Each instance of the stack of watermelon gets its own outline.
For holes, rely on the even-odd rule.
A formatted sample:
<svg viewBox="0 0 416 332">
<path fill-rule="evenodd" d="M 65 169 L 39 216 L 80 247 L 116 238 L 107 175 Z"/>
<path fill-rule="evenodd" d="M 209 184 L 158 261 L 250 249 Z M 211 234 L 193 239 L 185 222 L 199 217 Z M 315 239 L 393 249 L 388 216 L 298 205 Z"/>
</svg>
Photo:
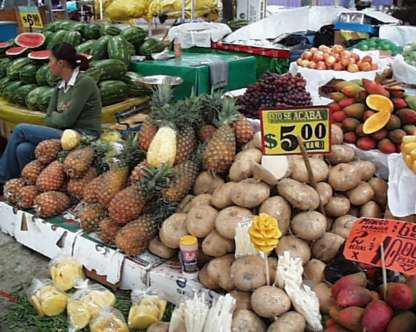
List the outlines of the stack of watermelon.
<svg viewBox="0 0 416 332">
<path fill-rule="evenodd" d="M 97 81 L 100 89 L 102 100 L 104 106 L 119 102 L 129 97 L 143 96 L 149 92 L 145 88 L 134 83 L 139 77 L 138 73 L 128 72 L 131 56 L 136 54 L 145 55 L 160 52 L 164 49 L 164 45 L 158 40 L 151 38 L 146 38 L 146 32 L 138 27 L 129 27 L 123 30 L 114 25 L 110 25 L 63 20 L 53 22 L 46 27 L 44 33 L 23 33 L 19 35 L 12 41 L 0 43 L 0 95 L 10 102 L 23 106 L 35 111 L 46 112 L 51 97 L 55 86 L 59 82 L 59 78 L 52 76 L 47 64 L 50 49 L 55 45 L 64 42 L 74 45 L 79 53 L 86 54 L 91 60 L 90 69 L 86 72 Z"/>
</svg>

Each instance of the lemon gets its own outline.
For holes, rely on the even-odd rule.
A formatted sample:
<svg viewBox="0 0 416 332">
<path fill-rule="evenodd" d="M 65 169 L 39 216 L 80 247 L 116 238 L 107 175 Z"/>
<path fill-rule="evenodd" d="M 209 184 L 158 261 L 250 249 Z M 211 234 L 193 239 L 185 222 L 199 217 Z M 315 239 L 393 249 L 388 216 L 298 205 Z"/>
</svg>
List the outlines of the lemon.
<svg viewBox="0 0 416 332">
<path fill-rule="evenodd" d="M 130 328 L 139 329 L 146 329 L 152 324 L 159 321 L 160 311 L 158 307 L 154 305 L 148 305 L 144 304 L 136 305 L 138 304 L 132 306 L 129 312 L 128 319 L 128 323 Z"/>
<path fill-rule="evenodd" d="M 34 295 L 32 295 L 31 298 L 31 303 L 37 312 L 39 316 L 43 317 L 44 315 L 44 313 L 42 309 L 41 304 L 38 298 Z"/>
<path fill-rule="evenodd" d="M 41 308 L 45 315 L 50 316 L 55 316 L 60 314 L 65 310 L 67 302 L 67 296 L 61 293 L 57 292 L 53 293 L 53 292 L 49 293 L 45 293 L 47 295 L 43 296 L 42 295 Z"/>
<path fill-rule="evenodd" d="M 106 317 L 97 319 L 93 322 L 90 325 L 90 331 L 93 332 L 129 332 L 129 330 L 125 322 L 124 322 L 118 317 L 113 314 L 109 314 L 111 315 L 106 315 Z"/>
<path fill-rule="evenodd" d="M 69 300 L 67 307 L 67 311 L 71 324 L 77 329 L 81 329 L 87 326 L 91 318 L 91 315 L 89 311 L 87 306 L 82 302 L 77 300 L 71 300 L 70 302 Z"/>
</svg>

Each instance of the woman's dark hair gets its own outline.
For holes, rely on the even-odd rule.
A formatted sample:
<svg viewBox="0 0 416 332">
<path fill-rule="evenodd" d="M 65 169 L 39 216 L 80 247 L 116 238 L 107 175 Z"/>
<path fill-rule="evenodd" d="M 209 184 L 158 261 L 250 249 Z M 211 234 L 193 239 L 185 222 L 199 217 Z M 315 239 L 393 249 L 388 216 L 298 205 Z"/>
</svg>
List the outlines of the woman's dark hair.
<svg viewBox="0 0 416 332">
<path fill-rule="evenodd" d="M 53 56 L 58 60 L 65 60 L 74 70 L 77 66 L 83 71 L 87 70 L 89 66 L 87 58 L 81 55 L 77 54 L 76 50 L 71 44 L 67 43 L 61 43 L 54 46 L 51 51 Z"/>
</svg>

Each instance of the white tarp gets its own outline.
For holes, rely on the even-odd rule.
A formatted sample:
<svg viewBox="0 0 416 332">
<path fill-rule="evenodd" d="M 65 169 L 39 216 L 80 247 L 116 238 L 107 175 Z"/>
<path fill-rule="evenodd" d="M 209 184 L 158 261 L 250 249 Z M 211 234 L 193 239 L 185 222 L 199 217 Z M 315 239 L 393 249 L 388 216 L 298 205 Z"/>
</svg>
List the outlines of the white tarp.
<svg viewBox="0 0 416 332">
<path fill-rule="evenodd" d="M 416 42 L 416 26 L 408 26 L 388 25 L 384 25 L 380 27 L 379 34 L 380 38 L 388 39 L 394 42 L 400 46 L 404 46 L 408 44 Z"/>
</svg>

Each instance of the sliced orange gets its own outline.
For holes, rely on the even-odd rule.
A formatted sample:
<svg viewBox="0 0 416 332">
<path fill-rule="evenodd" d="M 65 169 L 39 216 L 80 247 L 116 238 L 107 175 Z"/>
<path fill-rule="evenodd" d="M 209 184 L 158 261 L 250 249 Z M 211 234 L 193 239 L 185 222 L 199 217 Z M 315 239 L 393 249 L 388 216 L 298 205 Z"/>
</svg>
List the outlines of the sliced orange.
<svg viewBox="0 0 416 332">
<path fill-rule="evenodd" d="M 393 103 L 390 99 L 386 97 L 381 95 L 371 94 L 366 99 L 366 103 L 368 107 L 375 111 L 387 111 L 390 113 L 393 111 L 394 107 Z"/>
<path fill-rule="evenodd" d="M 363 132 L 366 134 L 371 134 L 380 130 L 386 126 L 390 119 L 391 115 L 391 114 L 388 110 L 384 110 L 377 113 L 369 117 L 364 123 L 363 128 Z"/>
</svg>

